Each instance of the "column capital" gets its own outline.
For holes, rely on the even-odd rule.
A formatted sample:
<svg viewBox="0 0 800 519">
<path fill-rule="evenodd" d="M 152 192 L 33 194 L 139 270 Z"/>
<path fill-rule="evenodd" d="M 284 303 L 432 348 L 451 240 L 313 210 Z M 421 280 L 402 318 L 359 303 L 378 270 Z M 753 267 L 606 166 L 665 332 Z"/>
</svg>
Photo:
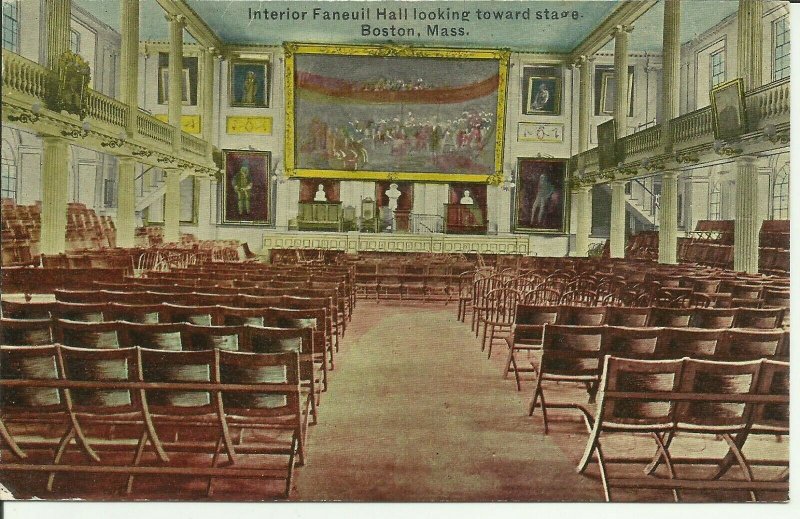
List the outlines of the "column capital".
<svg viewBox="0 0 800 519">
<path fill-rule="evenodd" d="M 68 144 L 69 141 L 64 137 L 60 136 L 43 134 L 38 135 L 45 143 L 49 145 Z"/>
<path fill-rule="evenodd" d="M 665 180 L 671 180 L 679 178 L 681 172 L 682 171 L 674 169 L 670 169 L 672 170 L 664 170 L 662 173 L 662 179 Z"/>
<path fill-rule="evenodd" d="M 740 155 L 735 158 L 736 165 L 753 166 L 757 161 L 760 157 L 757 155 Z"/>
<path fill-rule="evenodd" d="M 595 56 L 590 56 L 582 55 L 575 59 L 575 60 L 571 65 L 572 67 L 581 69 L 585 66 L 590 64 L 595 61 Z"/>
<path fill-rule="evenodd" d="M 624 188 L 625 183 L 629 180 L 620 179 L 616 179 L 609 182 L 609 185 L 613 187 L 618 187 L 623 186 Z"/>
<path fill-rule="evenodd" d="M 182 27 L 186 27 L 186 20 L 185 16 L 178 14 L 165 13 L 165 18 L 168 22 L 181 25 Z"/>
<path fill-rule="evenodd" d="M 634 27 L 633 25 L 616 25 L 612 31 L 612 36 L 616 37 L 619 36 L 627 36 L 633 31 Z"/>
</svg>

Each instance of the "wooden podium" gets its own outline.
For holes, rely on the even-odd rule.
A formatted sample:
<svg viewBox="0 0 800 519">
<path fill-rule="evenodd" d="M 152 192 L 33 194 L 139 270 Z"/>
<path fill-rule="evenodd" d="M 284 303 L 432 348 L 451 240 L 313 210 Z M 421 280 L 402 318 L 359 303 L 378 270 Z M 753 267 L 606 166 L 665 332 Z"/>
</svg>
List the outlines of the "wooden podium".
<svg viewBox="0 0 800 519">
<path fill-rule="evenodd" d="M 486 234 L 487 226 L 482 209 L 477 205 L 456 204 L 444 203 L 445 212 L 444 227 L 444 232 L 450 234 Z"/>
<path fill-rule="evenodd" d="M 298 219 L 297 217 L 298 230 L 329 231 L 342 232 L 342 202 L 300 202 L 298 206 Z"/>
</svg>

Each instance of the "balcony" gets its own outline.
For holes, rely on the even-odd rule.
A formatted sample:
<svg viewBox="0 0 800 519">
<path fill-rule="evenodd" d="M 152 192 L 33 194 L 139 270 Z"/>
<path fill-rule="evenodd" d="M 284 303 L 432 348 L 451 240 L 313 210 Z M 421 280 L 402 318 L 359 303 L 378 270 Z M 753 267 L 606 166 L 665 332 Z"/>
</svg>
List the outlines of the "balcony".
<svg viewBox="0 0 800 519">
<path fill-rule="evenodd" d="M 90 88 L 86 98 L 86 118 L 82 122 L 74 115 L 47 110 L 45 100 L 49 70 L 41 65 L 12 52 L 2 49 L 3 93 L 2 100 L 4 120 L 10 115 L 31 114 L 30 109 L 35 105 L 40 108 L 33 118 L 22 119 L 16 123 L 36 133 L 57 135 L 62 130 L 77 126 L 90 129 L 82 140 L 76 141 L 77 145 L 101 151 L 110 151 L 104 148 L 127 146 L 143 163 L 165 166 L 170 164 L 210 174 L 216 168 L 210 160 L 206 141 L 181 131 L 179 150 L 173 147 L 174 128 L 140 109 L 136 115 L 134 135 L 130 136 L 126 134 L 130 117 L 130 108 L 125 104 Z"/>
<path fill-rule="evenodd" d="M 765 136 L 765 128 L 769 125 L 788 138 L 790 107 L 790 90 L 789 77 L 745 93 L 745 108 L 747 116 L 747 132 L 736 145 L 742 147 L 742 153 L 759 153 L 775 147 L 777 141 L 786 146 L 786 141 Z M 612 178 L 632 178 L 637 176 L 638 168 L 646 164 L 646 160 L 665 165 L 677 160 L 675 154 L 666 154 L 663 145 L 663 125 L 655 125 L 619 139 L 618 145 L 625 162 L 623 173 L 605 172 L 600 174 L 598 147 L 588 150 L 573 157 L 573 164 L 577 166 L 577 158 L 583 161 L 583 174 L 577 177 L 582 184 L 603 183 Z M 680 116 L 671 120 L 669 127 L 673 148 L 678 155 L 689 154 L 709 162 L 721 158 L 716 154 L 712 111 L 710 106 Z"/>
</svg>

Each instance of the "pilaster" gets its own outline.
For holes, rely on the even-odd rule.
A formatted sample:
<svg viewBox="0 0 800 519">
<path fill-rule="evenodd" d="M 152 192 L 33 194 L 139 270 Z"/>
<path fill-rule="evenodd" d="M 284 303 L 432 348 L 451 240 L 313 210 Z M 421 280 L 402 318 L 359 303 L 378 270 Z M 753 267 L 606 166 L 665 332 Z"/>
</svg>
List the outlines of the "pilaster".
<svg viewBox="0 0 800 519">
<path fill-rule="evenodd" d="M 626 204 L 624 186 L 626 181 L 620 180 L 611 181 L 611 199 L 610 232 L 610 254 L 611 258 L 624 258 L 625 254 L 625 250 L 626 208 Z"/>
<path fill-rule="evenodd" d="M 133 157 L 127 156 L 117 157 L 119 167 L 117 189 L 118 187 L 117 200 L 116 224 L 117 239 L 117 246 L 129 248 L 135 246 L 135 230 L 136 226 L 135 203 L 135 171 L 136 161 Z"/>
<path fill-rule="evenodd" d="M 166 177 L 165 194 L 164 227 L 164 242 L 180 242 L 180 184 L 182 169 L 173 168 L 165 170 Z"/>
<path fill-rule="evenodd" d="M 677 204 L 678 181 L 679 171 L 665 171 L 662 175 L 662 188 L 660 200 L 659 215 L 659 244 L 658 259 L 659 263 L 668 264 L 677 264 L 677 258 L 678 202 Z"/>
<path fill-rule="evenodd" d="M 756 164 L 758 158 L 750 154 L 736 158 L 735 216 L 734 245 L 734 270 L 749 273 L 758 273 L 759 246 L 758 212 L 758 174 Z"/>
<path fill-rule="evenodd" d="M 69 186 L 68 185 L 68 177 L 70 165 L 68 159 L 67 141 L 61 137 L 43 136 L 42 175 L 42 200 L 40 246 L 41 253 L 51 255 L 65 252 L 66 245 L 67 207 Z"/>
<path fill-rule="evenodd" d="M 588 254 L 592 220 L 592 209 L 591 186 L 583 186 L 574 191 L 573 196 L 573 201 L 576 218 L 576 227 L 575 256 L 580 257 L 586 257 Z"/>
</svg>

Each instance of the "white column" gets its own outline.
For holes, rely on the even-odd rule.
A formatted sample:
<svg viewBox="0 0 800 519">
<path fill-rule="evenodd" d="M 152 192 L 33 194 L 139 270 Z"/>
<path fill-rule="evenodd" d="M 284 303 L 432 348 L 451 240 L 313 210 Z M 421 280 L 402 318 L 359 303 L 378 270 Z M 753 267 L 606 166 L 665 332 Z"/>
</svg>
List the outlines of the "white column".
<svg viewBox="0 0 800 519">
<path fill-rule="evenodd" d="M 615 31 L 614 59 L 615 77 L 615 101 L 614 116 L 617 126 L 617 138 L 624 137 L 627 133 L 627 120 L 629 111 L 628 96 L 628 59 L 629 35 L 632 28 L 628 26 L 618 26 Z"/>
<path fill-rule="evenodd" d="M 758 207 L 758 174 L 756 166 L 757 156 L 741 156 L 736 159 L 735 213 L 734 252 L 734 270 L 749 273 L 758 273 L 759 250 Z"/>
<path fill-rule="evenodd" d="M 47 35 L 46 45 L 48 67 L 53 68 L 57 63 L 58 59 L 65 51 L 69 50 L 70 36 L 71 6 L 71 0 L 48 0 L 46 3 L 46 13 Z"/>
<path fill-rule="evenodd" d="M 180 182 L 182 171 L 180 168 L 165 169 L 166 183 L 164 221 L 164 242 L 179 242 L 180 238 Z"/>
<path fill-rule="evenodd" d="M 202 240 L 206 240 L 213 239 L 213 227 L 211 218 L 213 207 L 211 203 L 211 179 L 208 177 L 197 177 L 197 184 L 198 194 L 197 198 L 199 207 L 198 210 L 197 237 Z"/>
<path fill-rule="evenodd" d="M 666 151 L 671 153 L 672 147 L 672 133 L 669 125 L 671 119 L 678 117 L 679 113 L 680 85 L 680 11 L 681 5 L 679 0 L 665 0 L 664 5 L 663 32 L 663 41 L 662 45 L 663 59 L 661 110 L 663 119 L 662 124 L 662 141 Z"/>
<path fill-rule="evenodd" d="M 662 175 L 662 189 L 660 198 L 659 217 L 659 244 L 658 259 L 659 263 L 669 264 L 673 264 L 677 263 L 677 245 L 678 211 L 677 195 L 678 189 L 678 179 L 679 171 L 664 171 Z"/>
<path fill-rule="evenodd" d="M 738 19 L 737 75 L 743 79 L 745 91 L 754 89 L 762 85 L 762 61 L 763 27 L 762 23 L 764 6 L 763 0 L 739 0 Z"/>
<path fill-rule="evenodd" d="M 118 247 L 133 247 L 135 243 L 136 214 L 135 213 L 135 172 L 136 160 L 132 157 L 127 156 L 117 157 L 119 166 L 118 176 L 117 197 L 116 228 L 117 234 L 116 243 Z"/>
<path fill-rule="evenodd" d="M 626 204 L 624 188 L 625 181 L 621 180 L 616 180 L 611 182 L 611 192 L 610 239 L 610 258 L 624 258 L 625 254 L 625 242 L 626 238 L 625 234 L 626 224 Z"/>
<path fill-rule="evenodd" d="M 578 126 L 578 150 L 581 154 L 589 149 L 589 123 L 591 111 L 590 102 L 590 95 L 592 84 L 591 77 L 593 60 L 581 55 L 576 68 L 580 71 L 579 92 L 579 105 L 578 109 L 579 113 Z M 581 163 L 579 167 L 584 166 Z"/>
<path fill-rule="evenodd" d="M 120 0 L 121 6 L 121 18 L 120 22 L 121 32 L 121 53 L 120 68 L 121 74 L 120 89 L 121 99 L 129 108 L 129 117 L 127 123 L 127 132 L 130 137 L 137 132 L 138 97 L 139 93 L 138 84 L 139 71 L 138 67 L 139 47 L 139 0 Z"/>
<path fill-rule="evenodd" d="M 590 186 L 582 186 L 575 190 L 573 194 L 574 208 L 576 219 L 576 225 L 575 256 L 580 257 L 584 257 L 588 256 L 589 245 L 592 223 L 592 191 Z"/>
<path fill-rule="evenodd" d="M 169 59 L 168 118 L 169 124 L 173 126 L 173 149 L 180 152 L 181 146 L 182 89 L 183 63 L 183 40 L 184 20 L 182 16 L 169 16 L 170 36 Z"/>
<path fill-rule="evenodd" d="M 66 246 L 67 206 L 69 189 L 68 180 L 70 166 L 68 158 L 67 141 L 61 137 L 43 136 L 42 175 L 42 200 L 40 246 L 41 253 L 51 255 L 65 252 Z"/>
<path fill-rule="evenodd" d="M 211 143 L 212 129 L 211 122 L 213 118 L 214 99 L 214 86 L 215 56 L 216 48 L 203 49 L 202 56 L 202 65 L 201 69 L 202 81 L 202 87 L 200 99 L 201 117 L 201 138 L 207 142 L 207 151 L 208 159 L 211 160 L 213 147 Z"/>
</svg>

